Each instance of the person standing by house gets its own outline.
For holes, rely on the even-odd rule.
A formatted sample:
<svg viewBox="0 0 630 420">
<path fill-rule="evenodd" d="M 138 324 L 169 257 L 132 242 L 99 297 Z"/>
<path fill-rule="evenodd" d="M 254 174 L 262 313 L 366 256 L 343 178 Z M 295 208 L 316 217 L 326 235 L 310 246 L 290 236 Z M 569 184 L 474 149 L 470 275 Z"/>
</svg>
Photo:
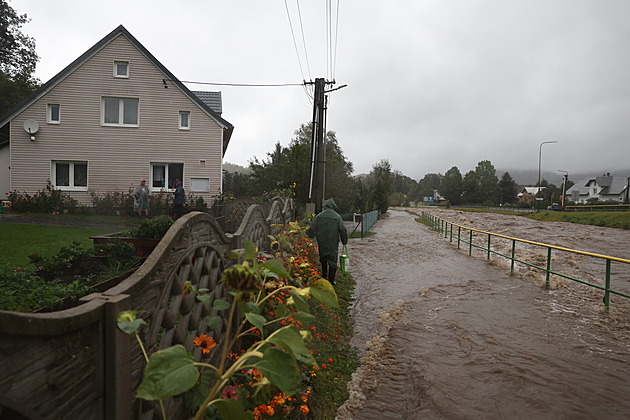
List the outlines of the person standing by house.
<svg viewBox="0 0 630 420">
<path fill-rule="evenodd" d="M 337 208 L 336 204 L 332 198 L 328 198 L 323 204 L 323 211 L 316 215 L 307 231 L 309 237 L 315 237 L 318 245 L 320 260 L 322 267 L 322 276 L 328 280 L 331 284 L 335 285 L 335 276 L 337 268 L 339 240 L 343 245 L 347 244 L 347 231 L 341 216 L 336 212 Z"/>
<path fill-rule="evenodd" d="M 185 201 L 185 191 L 180 180 L 176 179 L 175 183 L 174 200 L 174 208 L 173 210 L 174 218 L 177 219 L 182 216 L 183 212 L 183 208 Z"/>
<path fill-rule="evenodd" d="M 148 188 L 146 185 L 146 180 L 143 178 L 140 179 L 140 184 L 135 188 L 133 196 L 134 198 L 134 210 L 138 212 L 139 217 L 143 216 L 148 217 L 149 213 L 149 197 L 150 193 Z"/>
</svg>

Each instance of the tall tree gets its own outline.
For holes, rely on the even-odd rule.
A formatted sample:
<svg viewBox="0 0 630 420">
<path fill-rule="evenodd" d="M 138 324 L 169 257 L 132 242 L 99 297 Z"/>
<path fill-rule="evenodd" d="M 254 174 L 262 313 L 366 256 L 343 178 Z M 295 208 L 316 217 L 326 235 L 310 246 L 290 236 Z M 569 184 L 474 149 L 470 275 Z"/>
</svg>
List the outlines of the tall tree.
<svg viewBox="0 0 630 420">
<path fill-rule="evenodd" d="M 294 189 L 296 199 L 300 204 L 309 202 L 311 143 L 312 124 L 303 124 L 294 132 L 295 136 L 291 141 L 288 147 L 282 147 L 278 142 L 273 151 L 267 153 L 267 160 L 259 160 L 255 158 L 249 163 L 252 170 L 251 181 L 251 195 L 263 195 L 278 190 Z M 327 131 L 326 138 L 325 198 L 333 197 L 341 213 L 348 213 L 354 211 L 356 196 L 358 192 L 358 184 L 350 177 L 353 170 L 352 163 L 345 158 L 333 131 Z"/>
<path fill-rule="evenodd" d="M 427 173 L 419 182 L 419 191 L 420 197 L 429 196 L 434 196 L 435 191 L 440 189 L 439 188 L 442 177 L 442 175 L 438 173 Z"/>
<path fill-rule="evenodd" d="M 461 174 L 457 166 L 452 166 L 444 175 L 440 183 L 439 190 L 440 194 L 453 205 L 457 205 L 461 203 L 463 188 L 463 182 Z"/>
<path fill-rule="evenodd" d="M 20 15 L 10 6 L 6 0 L 0 0 L 0 116 L 14 106 L 22 99 L 27 96 L 38 86 L 39 82 L 33 75 L 39 58 L 35 51 L 35 40 L 21 32 L 22 25 L 28 22 L 27 14 Z"/>
<path fill-rule="evenodd" d="M 462 195 L 462 203 L 469 204 L 479 204 L 482 202 L 481 195 L 479 189 L 479 180 L 478 175 L 475 171 L 471 170 L 465 174 L 462 183 L 463 190 Z"/>
<path fill-rule="evenodd" d="M 489 160 L 479 161 L 476 167 L 475 172 L 478 178 L 479 201 L 485 205 L 492 205 L 497 203 L 498 199 L 498 179 L 496 175 L 496 170 Z"/>
<path fill-rule="evenodd" d="M 385 213 L 389 207 L 389 197 L 392 190 L 392 176 L 391 165 L 387 159 L 383 159 L 378 163 L 373 166 L 373 168 L 368 177 L 370 183 L 369 192 L 369 201 L 370 210 L 375 209 L 379 210 L 381 213 Z"/>
<path fill-rule="evenodd" d="M 512 204 L 517 200 L 518 188 L 518 184 L 516 183 L 508 172 L 505 172 L 498 183 L 500 204 L 505 204 L 503 203 Z"/>
</svg>

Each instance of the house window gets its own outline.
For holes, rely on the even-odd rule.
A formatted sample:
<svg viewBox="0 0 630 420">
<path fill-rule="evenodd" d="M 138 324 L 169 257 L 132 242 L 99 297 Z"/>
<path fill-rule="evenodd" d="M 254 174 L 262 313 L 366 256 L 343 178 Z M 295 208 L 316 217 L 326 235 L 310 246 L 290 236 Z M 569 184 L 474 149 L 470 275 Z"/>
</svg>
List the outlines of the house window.
<svg viewBox="0 0 630 420">
<path fill-rule="evenodd" d="M 86 191 L 87 189 L 88 182 L 87 162 L 83 161 L 52 161 L 52 184 L 57 188 L 65 190 L 77 190 Z"/>
<path fill-rule="evenodd" d="M 151 170 L 152 177 L 151 182 L 151 188 L 155 190 L 168 189 L 175 189 L 175 179 L 183 180 L 183 163 L 151 163 Z"/>
<path fill-rule="evenodd" d="M 208 192 L 209 190 L 209 178 L 191 178 L 190 183 L 190 188 L 191 192 Z"/>
<path fill-rule="evenodd" d="M 102 120 L 103 125 L 118 126 L 138 126 L 139 116 L 139 98 L 130 98 L 102 97 Z"/>
<path fill-rule="evenodd" d="M 179 129 L 184 130 L 189 130 L 190 128 L 190 111 L 180 111 L 179 114 Z"/>
<path fill-rule="evenodd" d="M 48 104 L 47 107 L 47 122 L 51 124 L 60 124 L 60 105 L 58 104 Z"/>
<path fill-rule="evenodd" d="M 129 76 L 129 62 L 127 61 L 114 61 L 114 77 L 121 78 L 128 78 Z"/>
</svg>

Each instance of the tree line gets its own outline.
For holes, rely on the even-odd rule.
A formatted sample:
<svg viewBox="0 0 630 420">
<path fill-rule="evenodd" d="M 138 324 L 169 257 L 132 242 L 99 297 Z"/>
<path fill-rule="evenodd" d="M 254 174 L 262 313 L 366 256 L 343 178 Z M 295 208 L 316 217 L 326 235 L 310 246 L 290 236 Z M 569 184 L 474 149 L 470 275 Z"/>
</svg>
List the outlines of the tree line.
<svg viewBox="0 0 630 420">
<path fill-rule="evenodd" d="M 374 164 L 369 174 L 353 176 L 353 165 L 344 154 L 334 131 L 327 131 L 326 140 L 325 198 L 333 197 L 342 215 L 348 218 L 354 213 L 362 213 L 377 210 L 384 212 L 391 206 L 406 205 L 423 201 L 424 197 L 433 197 L 437 195 L 452 205 L 479 205 L 483 206 L 516 205 L 519 186 L 508 172 L 504 172 L 499 180 L 495 166 L 488 160 L 480 161 L 474 169 L 462 175 L 458 167 L 454 166 L 444 173 L 428 173 L 421 180 L 417 181 L 392 168 L 388 160 L 384 159 Z M 312 123 L 300 125 L 288 146 L 284 147 L 278 142 L 273 151 L 268 152 L 265 159 L 254 158 L 249 163 L 249 172 L 225 172 L 223 190 L 225 195 L 259 197 L 269 195 L 293 196 L 298 204 L 304 206 L 309 200 Z M 541 183 L 544 205 L 560 198 L 561 190 L 543 179 Z"/>
</svg>

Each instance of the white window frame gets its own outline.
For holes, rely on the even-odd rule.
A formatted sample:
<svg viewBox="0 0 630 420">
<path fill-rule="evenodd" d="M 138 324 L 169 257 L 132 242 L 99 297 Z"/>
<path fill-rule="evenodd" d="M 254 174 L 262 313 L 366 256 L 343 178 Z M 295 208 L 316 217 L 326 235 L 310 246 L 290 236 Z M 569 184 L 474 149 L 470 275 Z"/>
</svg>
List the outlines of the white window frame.
<svg viewBox="0 0 630 420">
<path fill-rule="evenodd" d="M 173 181 L 174 177 L 171 177 L 169 173 L 170 165 L 182 165 L 182 174 L 180 180 L 183 184 L 184 170 L 184 162 L 151 162 L 150 167 L 150 177 L 149 188 L 152 192 L 167 191 L 175 191 L 168 182 L 169 180 Z M 154 168 L 158 166 L 164 167 L 164 186 L 154 186 Z"/>
<path fill-rule="evenodd" d="M 87 191 L 89 183 L 89 168 L 88 161 L 55 160 L 51 161 L 51 183 L 56 189 L 68 191 Z M 56 176 L 57 172 L 56 169 L 57 164 L 69 164 L 69 181 L 70 185 L 66 186 L 58 186 Z M 74 173 L 76 164 L 86 165 L 86 186 L 74 186 Z"/>
<path fill-rule="evenodd" d="M 56 103 L 49 103 L 51 104 L 47 104 L 47 123 L 52 124 L 60 124 L 61 115 L 60 114 L 60 104 Z M 56 107 L 57 109 L 57 120 L 53 119 L 53 108 Z"/>
<path fill-rule="evenodd" d="M 190 130 L 191 120 L 191 115 L 190 111 L 179 111 L 178 126 L 179 130 Z M 185 125 L 183 120 L 183 116 L 187 116 L 187 124 Z"/>
<path fill-rule="evenodd" d="M 113 70 L 113 76 L 116 78 L 129 78 L 130 65 L 129 61 L 120 60 L 116 60 L 114 61 Z M 121 65 L 125 65 L 126 67 L 126 72 L 123 74 L 119 74 L 118 70 Z"/>
<path fill-rule="evenodd" d="M 205 178 L 197 177 L 195 178 L 191 178 L 190 181 L 190 191 L 193 192 L 209 192 L 210 190 L 210 178 Z M 205 188 L 201 186 L 204 184 Z"/>
<path fill-rule="evenodd" d="M 139 98 L 135 97 L 124 97 L 102 96 L 101 99 L 101 125 L 104 126 L 127 127 L 139 127 L 140 111 L 140 103 Z M 105 122 L 105 104 L 108 99 L 118 99 L 118 123 Z M 136 118 L 137 122 L 134 124 L 124 124 L 124 107 L 125 101 L 130 100 L 135 100 L 137 104 L 137 111 Z"/>
</svg>

